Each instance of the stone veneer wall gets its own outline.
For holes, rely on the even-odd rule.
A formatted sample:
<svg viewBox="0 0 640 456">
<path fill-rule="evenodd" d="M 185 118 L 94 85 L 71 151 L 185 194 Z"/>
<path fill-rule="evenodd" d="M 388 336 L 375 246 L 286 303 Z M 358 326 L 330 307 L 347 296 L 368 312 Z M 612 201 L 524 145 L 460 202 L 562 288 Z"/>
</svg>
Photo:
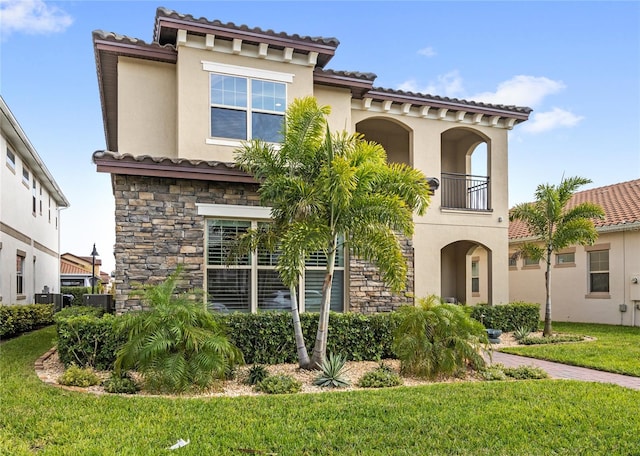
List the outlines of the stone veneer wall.
<svg viewBox="0 0 640 456">
<path fill-rule="evenodd" d="M 367 314 L 397 310 L 401 305 L 413 305 L 414 301 L 413 295 L 414 287 L 414 251 L 411 239 L 401 238 L 401 244 L 403 253 L 407 261 L 407 287 L 402 293 L 393 293 L 385 285 L 377 267 L 358 258 L 351 257 L 349 263 L 349 299 L 351 311 Z"/>
<path fill-rule="evenodd" d="M 260 204 L 256 185 L 137 176 L 113 175 L 113 183 L 115 200 L 116 242 L 114 251 L 116 262 L 116 313 L 141 309 L 140 300 L 129 296 L 135 282 L 146 283 L 159 283 L 175 270 L 178 264 L 183 264 L 185 283 L 181 284 L 183 289 L 204 288 L 204 258 L 205 218 L 197 214 L 196 203 L 247 205 L 256 206 Z"/>
<path fill-rule="evenodd" d="M 259 206 L 258 185 L 226 183 L 142 176 L 112 175 L 115 200 L 116 240 L 114 251 L 116 262 L 116 313 L 142 309 L 139 298 L 130 296 L 136 282 L 148 284 L 160 283 L 181 264 L 185 273 L 184 280 L 180 285 L 185 290 L 204 287 L 204 261 L 205 217 L 197 214 L 196 203 Z M 384 285 L 376 267 L 353 257 L 349 262 L 349 311 L 369 313 L 389 311 L 414 301 L 407 293 L 413 292 L 414 275 L 412 242 L 404 239 L 403 247 L 408 263 L 407 291 L 401 294 L 393 294 Z"/>
</svg>

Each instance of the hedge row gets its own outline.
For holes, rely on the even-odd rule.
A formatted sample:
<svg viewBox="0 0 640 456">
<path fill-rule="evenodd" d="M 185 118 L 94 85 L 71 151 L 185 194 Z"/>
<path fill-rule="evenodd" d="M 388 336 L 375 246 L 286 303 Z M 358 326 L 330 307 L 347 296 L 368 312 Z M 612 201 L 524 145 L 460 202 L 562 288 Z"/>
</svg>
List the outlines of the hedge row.
<svg viewBox="0 0 640 456">
<path fill-rule="evenodd" d="M 114 323 L 118 317 L 111 315 L 98 316 L 94 313 L 99 309 L 76 307 L 62 310 L 57 317 L 58 347 L 60 358 L 65 365 L 76 364 L 82 366 L 92 366 L 98 369 L 111 369 L 118 349 L 124 342 L 126 337 L 115 333 Z M 272 364 L 297 362 L 297 357 L 291 315 L 287 312 L 267 312 L 256 314 L 244 314 L 216 315 L 227 327 L 230 340 L 241 350 L 247 363 Z M 393 357 L 391 349 L 393 333 L 398 323 L 398 315 L 394 312 L 369 315 L 354 313 L 330 313 L 327 352 L 341 353 L 350 360 L 375 360 Z M 538 304 L 515 303 L 510 305 L 488 306 L 476 306 L 471 309 L 471 316 L 488 327 L 509 331 L 524 327 L 531 329 L 537 328 L 539 317 L 539 308 Z M 309 355 L 313 350 L 319 314 L 315 313 L 303 313 L 301 317 L 301 324 Z"/>
<path fill-rule="evenodd" d="M 498 329 L 507 332 L 516 330 L 522 328 L 526 328 L 531 331 L 537 329 L 540 318 L 540 308 L 539 304 L 519 302 L 515 302 L 509 304 L 492 306 L 484 305 L 478 305 L 472 308 L 471 316 L 482 323 L 487 328 Z"/>
<path fill-rule="evenodd" d="M 54 308 L 53 304 L 31 304 L 29 305 L 0 305 L 0 338 L 6 338 L 15 336 L 53 323 L 54 312 Z"/>
<path fill-rule="evenodd" d="M 93 367 L 100 370 L 109 370 L 113 368 L 117 350 L 121 347 L 125 340 L 123 336 L 117 333 L 113 326 L 117 317 L 106 313 L 101 317 L 96 316 L 97 309 L 90 308 L 83 312 L 84 307 L 77 307 L 67 316 L 56 316 L 57 330 L 57 348 L 60 359 L 66 367 L 73 364 L 83 367 Z"/>
<path fill-rule="evenodd" d="M 297 358 L 291 315 L 283 311 L 257 314 L 235 314 L 220 316 L 228 328 L 230 340 L 244 353 L 246 363 L 274 364 L 296 362 Z M 376 360 L 392 356 L 391 348 L 392 336 L 396 323 L 395 314 L 384 314 L 366 315 L 354 313 L 331 313 L 329 320 L 329 332 L 326 351 L 344 354 L 349 360 Z M 308 352 L 312 352 L 316 334 L 319 313 L 303 313 L 301 317 L 301 324 Z"/>
</svg>

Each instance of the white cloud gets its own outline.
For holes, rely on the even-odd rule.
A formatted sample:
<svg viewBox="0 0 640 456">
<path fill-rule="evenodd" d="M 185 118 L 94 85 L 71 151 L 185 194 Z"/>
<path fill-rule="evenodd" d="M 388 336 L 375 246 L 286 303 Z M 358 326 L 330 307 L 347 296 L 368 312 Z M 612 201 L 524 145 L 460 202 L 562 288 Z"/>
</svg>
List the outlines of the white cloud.
<svg viewBox="0 0 640 456">
<path fill-rule="evenodd" d="M 487 103 L 526 106 L 532 107 L 538 105 L 547 96 L 563 90 L 567 86 L 561 81 L 557 81 L 544 77 L 539 77 L 524 75 L 518 75 L 509 80 L 503 82 L 499 84 L 496 92 L 485 92 L 473 95 L 470 99 Z"/>
<path fill-rule="evenodd" d="M 436 81 L 432 81 L 427 85 L 423 86 L 419 86 L 416 80 L 412 79 L 404 82 L 397 87 L 397 89 L 401 90 L 441 96 L 454 97 L 460 97 L 464 92 L 463 80 L 458 71 L 455 70 L 448 73 L 438 76 Z"/>
<path fill-rule="evenodd" d="M 574 127 L 584 119 L 584 117 L 576 115 L 568 111 L 558 108 L 553 108 L 551 111 L 534 113 L 529 120 L 520 127 L 522 131 L 530 133 L 539 133 L 544 132 L 558 128 L 567 127 Z"/>
<path fill-rule="evenodd" d="M 0 21 L 2 24 L 2 36 L 7 37 L 14 32 L 21 32 L 29 34 L 43 34 L 61 32 L 71 25 L 73 21 L 72 17 L 64 11 L 56 6 L 48 5 L 42 0 L 0 0 Z"/>
<path fill-rule="evenodd" d="M 417 51 L 418 54 L 427 57 L 433 57 L 437 55 L 436 51 L 430 46 L 428 46 Z"/>
</svg>

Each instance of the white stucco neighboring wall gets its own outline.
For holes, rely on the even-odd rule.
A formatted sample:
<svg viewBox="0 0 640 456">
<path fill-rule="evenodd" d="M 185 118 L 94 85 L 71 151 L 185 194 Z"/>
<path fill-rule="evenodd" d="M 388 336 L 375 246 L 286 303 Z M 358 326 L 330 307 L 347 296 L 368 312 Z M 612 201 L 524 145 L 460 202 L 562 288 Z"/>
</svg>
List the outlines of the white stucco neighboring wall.
<svg viewBox="0 0 640 456">
<path fill-rule="evenodd" d="M 555 253 L 552 260 L 551 287 L 552 319 L 558 321 L 583 322 L 633 326 L 640 326 L 640 226 L 634 230 L 601 232 L 594 246 L 583 247 L 577 246 L 571 248 L 575 254 L 575 264 L 555 265 Z M 518 258 L 516 267 L 509 267 L 510 297 L 512 301 L 536 302 L 541 304 L 541 318 L 544 318 L 545 286 L 544 274 L 545 264 L 541 261 L 539 266 L 523 266 L 523 258 Z M 589 261 L 588 252 L 596 249 L 609 250 L 609 293 L 589 293 Z M 513 243 L 509 247 L 515 252 L 519 244 Z M 626 304 L 626 312 L 620 312 L 620 304 Z M 634 283 L 633 277 L 638 278 L 638 283 Z"/>
<path fill-rule="evenodd" d="M 39 293 L 46 287 L 53 293 L 59 293 L 59 209 L 70 205 L 64 196 L 4 101 L 0 97 L 0 106 L 2 113 L 2 133 L 0 141 L 0 303 L 5 304 L 29 304 L 34 302 L 34 294 Z M 22 281 L 22 292 L 18 290 L 17 257 L 21 257 L 23 262 Z"/>
</svg>

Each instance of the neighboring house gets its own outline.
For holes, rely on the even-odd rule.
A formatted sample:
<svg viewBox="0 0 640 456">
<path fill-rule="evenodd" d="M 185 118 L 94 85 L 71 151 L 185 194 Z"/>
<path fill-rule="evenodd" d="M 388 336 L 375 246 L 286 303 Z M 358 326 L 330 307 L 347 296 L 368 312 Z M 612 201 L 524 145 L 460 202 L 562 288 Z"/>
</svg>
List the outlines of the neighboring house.
<svg viewBox="0 0 640 456">
<path fill-rule="evenodd" d="M 78 256 L 68 253 L 63 253 L 60 258 L 61 275 L 60 273 L 61 286 L 67 286 L 92 287 L 92 277 L 96 278 L 96 288 L 103 280 L 103 273 L 108 277 L 108 274 L 104 273 L 100 270 L 102 263 L 100 259 L 96 257 L 94 267 L 92 257 Z M 92 266 L 94 270 L 92 275 Z"/>
<path fill-rule="evenodd" d="M 375 74 L 326 69 L 340 42 L 334 38 L 312 38 L 197 18 L 158 8 L 152 44 L 111 33 L 94 32 L 93 37 L 107 148 L 92 155 L 98 171 L 110 173 L 116 206 L 116 304 L 118 311 L 139 308 L 139 302 L 129 296 L 133 283 L 161 280 L 183 263 L 188 285 L 204 289 L 211 307 L 247 311 L 286 305 L 288 290 L 279 282 L 273 257 L 259 255 L 244 264 L 226 266 L 226 254 L 234 235 L 269 219 L 269 208 L 260 207 L 255 180 L 233 165 L 234 152 L 245 139 L 259 138 L 276 143 L 287 104 L 296 98 L 312 95 L 333 109 L 328 119 L 331 129 L 358 132 L 384 146 L 390 162 L 409 163 L 431 177 L 435 193 L 426 216 L 416 217 L 415 236 L 403 243 L 410 271 L 406 293 L 391 295 L 375 269 L 345 252 L 339 254 L 331 309 L 367 312 L 386 311 L 433 293 L 463 302 L 471 300 L 471 261 L 479 246 L 487 252 L 478 268 L 487 279 L 479 285 L 485 301 L 497 304 L 508 302 L 508 234 L 507 155 L 508 131 L 529 117 L 530 108 L 488 104 L 374 87 Z M 317 296 L 323 280 L 323 257 L 310 260 L 302 278 L 300 302 L 302 310 L 318 310 Z"/>
<path fill-rule="evenodd" d="M 552 255 L 551 286 L 552 318 L 556 321 L 586 322 L 640 326 L 640 179 L 578 192 L 569 203 L 569 207 L 585 202 L 597 203 L 605 210 L 606 219 L 594 221 L 599 237 L 593 246 L 573 246 Z M 510 266 L 509 278 L 510 300 L 545 303 L 545 264 L 514 255 L 524 241 L 533 241 L 522 221 L 510 223 Z M 545 312 L 542 305 L 541 316 Z"/>
<path fill-rule="evenodd" d="M 0 162 L 0 303 L 5 304 L 29 304 L 35 301 L 34 295 L 42 292 L 59 293 L 60 280 L 59 271 L 59 210 L 69 206 L 69 203 L 51 174 L 2 97 L 0 97 L 1 125 Z"/>
</svg>

